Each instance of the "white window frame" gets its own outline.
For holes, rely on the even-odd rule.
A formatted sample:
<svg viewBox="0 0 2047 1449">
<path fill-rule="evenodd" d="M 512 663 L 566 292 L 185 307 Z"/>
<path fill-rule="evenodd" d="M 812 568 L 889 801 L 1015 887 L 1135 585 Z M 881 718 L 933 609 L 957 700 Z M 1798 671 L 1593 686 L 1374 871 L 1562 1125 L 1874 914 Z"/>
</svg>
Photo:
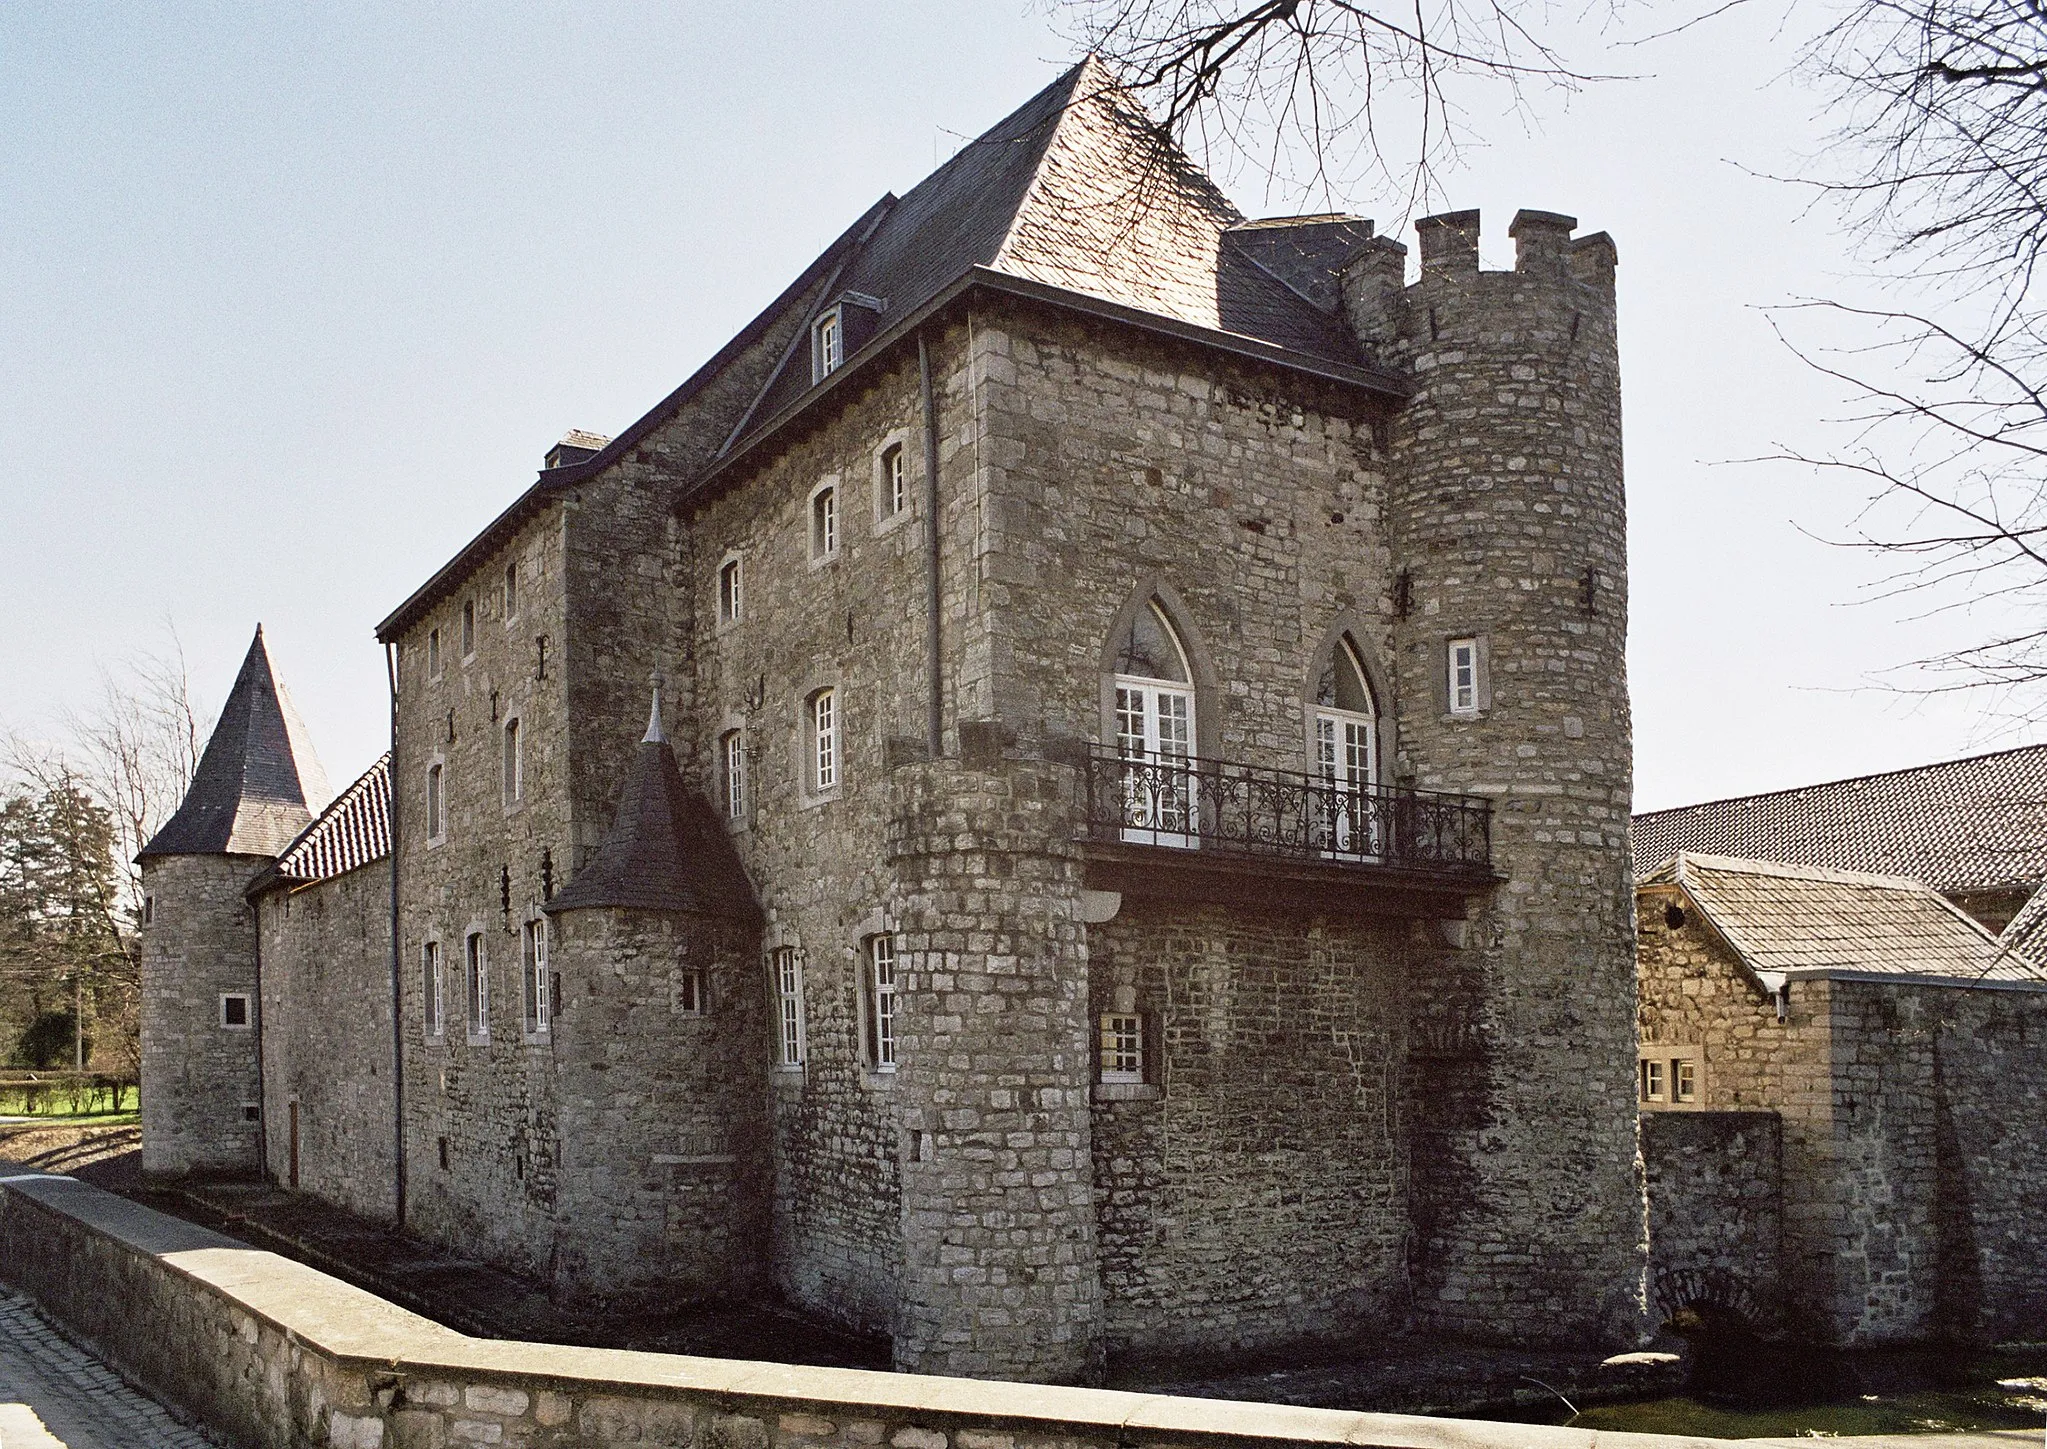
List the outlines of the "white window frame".
<svg viewBox="0 0 2047 1449">
<path fill-rule="evenodd" d="M 485 1044 L 490 1038 L 490 982 L 488 968 L 488 950 L 483 929 L 476 925 L 464 935 L 465 1001 L 465 1022 L 468 1041 L 472 1045 Z"/>
<path fill-rule="evenodd" d="M 720 737 L 719 762 L 721 797 L 726 819 L 729 824 L 743 824 L 747 818 L 749 785 L 744 727 L 735 727 L 724 732 Z"/>
<path fill-rule="evenodd" d="M 824 798 L 839 792 L 844 778 L 843 742 L 843 721 L 836 686 L 828 685 L 815 690 L 806 701 L 804 737 L 806 750 L 805 776 L 811 795 Z"/>
<path fill-rule="evenodd" d="M 448 839 L 448 809 L 446 760 L 437 754 L 428 759 L 425 774 L 426 842 L 429 847 L 438 846 Z"/>
<path fill-rule="evenodd" d="M 505 624 L 508 628 L 517 621 L 519 614 L 520 597 L 518 560 L 507 561 L 503 576 L 502 597 Z"/>
<path fill-rule="evenodd" d="M 1373 789 L 1377 785 L 1378 723 L 1377 716 L 1318 704 L 1311 710 L 1311 771 L 1328 795 L 1325 819 L 1317 822 L 1324 856 L 1343 859 L 1378 859 L 1384 851 L 1378 836 L 1379 815 Z"/>
<path fill-rule="evenodd" d="M 521 925 L 521 984 L 524 1034 L 529 1038 L 545 1037 L 551 1029 L 552 1007 L 549 976 L 549 934 L 547 917 L 536 913 L 530 915 Z"/>
<path fill-rule="evenodd" d="M 1190 760 L 1196 756 L 1197 728 L 1196 692 L 1193 685 L 1118 674 L 1113 677 L 1113 722 L 1118 757 L 1151 767 L 1170 760 Z M 1199 782 L 1189 765 L 1177 791 L 1169 784 L 1156 792 L 1151 789 L 1151 775 L 1132 774 L 1125 782 L 1125 823 L 1120 836 L 1125 841 L 1190 849 L 1198 847 Z"/>
<path fill-rule="evenodd" d="M 805 525 L 811 565 L 821 567 L 834 561 L 839 557 L 843 521 L 839 504 L 838 478 L 834 476 L 819 483 L 809 493 L 806 504 Z"/>
<path fill-rule="evenodd" d="M 807 1053 L 807 1027 L 804 996 L 804 962 L 800 948 L 783 944 L 770 951 L 771 988 L 776 1006 L 775 1023 L 775 1068 L 784 1071 L 797 1072 L 802 1071 Z"/>
<path fill-rule="evenodd" d="M 900 1013 L 897 941 L 892 933 L 880 933 L 867 938 L 863 964 L 863 1002 L 866 1019 L 866 1052 L 869 1067 L 876 1072 L 894 1073 L 898 1066 L 898 1036 L 896 1028 Z"/>
<path fill-rule="evenodd" d="M 743 618 L 745 586 L 743 558 L 736 553 L 728 553 L 720 563 L 714 583 L 716 594 L 715 608 L 717 623 L 721 628 L 735 625 Z"/>
<path fill-rule="evenodd" d="M 1668 1096 L 1666 1076 L 1668 1070 L 1666 1061 L 1660 1057 L 1644 1056 L 1638 1060 L 1638 1098 L 1644 1104 L 1665 1103 L 1669 1100 Z"/>
<path fill-rule="evenodd" d="M 251 992 L 225 992 L 220 994 L 218 1006 L 218 1021 L 222 1029 L 232 1031 L 243 1031 L 252 1030 L 254 1025 L 254 999 Z M 238 1023 L 228 1020 L 228 1005 L 229 1001 L 240 1001 L 242 1008 L 243 1020 Z"/>
<path fill-rule="evenodd" d="M 504 806 L 509 810 L 518 807 L 523 801 L 523 753 L 524 735 L 522 715 L 512 714 L 503 721 L 500 731 L 501 749 L 501 787 Z"/>
<path fill-rule="evenodd" d="M 440 940 L 435 936 L 422 941 L 420 954 L 421 970 L 423 1035 L 431 1041 L 445 1038 L 445 961 Z"/>
<path fill-rule="evenodd" d="M 1105 1085 L 1140 1084 L 1146 1081 L 1145 1069 L 1144 1016 L 1137 1012 L 1108 1011 L 1100 1013 L 1097 1023 L 1099 1064 L 1098 1082 Z"/>
<path fill-rule="evenodd" d="M 1458 717 L 1476 717 L 1483 710 L 1483 654 L 1480 639 L 1476 636 L 1462 636 L 1449 639 L 1446 644 L 1446 696 L 1449 714 Z"/>
<path fill-rule="evenodd" d="M 460 613 L 460 629 L 462 658 L 465 665 L 475 658 L 477 609 L 474 595 L 464 599 Z"/>
<path fill-rule="evenodd" d="M 840 307 L 834 306 L 820 315 L 812 325 L 812 366 L 814 383 L 819 382 L 844 364 L 844 321 Z"/>
<path fill-rule="evenodd" d="M 894 528 L 915 513 L 908 463 L 910 434 L 905 430 L 898 430 L 884 438 L 874 452 L 874 526 L 878 532 Z"/>
</svg>

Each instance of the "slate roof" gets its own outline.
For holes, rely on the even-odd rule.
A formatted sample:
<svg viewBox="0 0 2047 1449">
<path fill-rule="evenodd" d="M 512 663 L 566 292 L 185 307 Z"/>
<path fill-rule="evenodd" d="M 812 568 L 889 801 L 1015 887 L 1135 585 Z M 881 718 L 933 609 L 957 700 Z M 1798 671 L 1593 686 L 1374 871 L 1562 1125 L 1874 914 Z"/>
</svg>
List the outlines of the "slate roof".
<svg viewBox="0 0 2047 1449">
<path fill-rule="evenodd" d="M 306 884 L 329 879 L 389 857 L 391 846 L 390 819 L 390 754 L 386 753 L 321 812 L 250 886 L 251 896 L 278 884 Z"/>
<path fill-rule="evenodd" d="M 1901 878 L 1686 852 L 1641 877 L 1640 885 L 1676 884 L 1753 973 L 1763 976 L 1777 974 L 1931 977 L 1990 983 L 2037 983 L 2047 989 L 2047 969 L 2008 950 L 1938 892 L 1918 882 Z"/>
<path fill-rule="evenodd" d="M 902 329 L 970 287 L 992 287 L 1296 367 L 1398 397 L 1410 387 L 1366 356 L 1337 308 L 1318 305 L 1255 259 L 1271 253 L 1264 239 L 1232 232 L 1245 221 L 1212 181 L 1159 129 L 1100 61 L 1090 58 L 1072 67 L 900 198 L 888 194 L 835 240 L 785 292 L 691 378 L 587 460 L 548 470 L 523 496 L 378 627 L 379 638 L 390 642 L 463 579 L 541 506 L 633 454 L 647 436 L 686 405 L 700 409 L 721 444 L 699 457 L 663 451 L 686 496 L 893 344 Z M 811 321 L 851 293 L 882 302 L 875 340 L 826 379 L 813 383 L 808 342 Z M 738 379 L 733 371 L 762 344 L 776 350 L 764 376 Z M 1339 219 L 1369 238 L 1370 222 Z"/>
<path fill-rule="evenodd" d="M 1661 862 L 1684 850 L 1902 876 L 1947 892 L 2047 880 L 2047 746 L 2032 746 L 1904 770 L 1636 815 L 1630 829 L 1637 863 Z"/>
<path fill-rule="evenodd" d="M 611 830 L 590 861 L 545 908 L 550 913 L 600 907 L 665 912 L 685 912 L 756 920 L 761 912 L 730 837 L 707 805 L 681 778 L 672 749 L 658 728 L 658 700 L 655 721 L 639 748 L 634 771 L 623 792 Z"/>
<path fill-rule="evenodd" d="M 303 725 L 272 668 L 259 626 L 180 808 L 139 853 L 138 859 L 187 854 L 238 854 L 273 856 L 284 850 L 310 822 L 313 809 L 328 798 L 326 781 Z"/>
<path fill-rule="evenodd" d="M 2047 966 L 2047 884 L 2038 888 L 2006 926 L 1998 939 L 2006 948 L 2023 954 L 2037 962 Z"/>
</svg>

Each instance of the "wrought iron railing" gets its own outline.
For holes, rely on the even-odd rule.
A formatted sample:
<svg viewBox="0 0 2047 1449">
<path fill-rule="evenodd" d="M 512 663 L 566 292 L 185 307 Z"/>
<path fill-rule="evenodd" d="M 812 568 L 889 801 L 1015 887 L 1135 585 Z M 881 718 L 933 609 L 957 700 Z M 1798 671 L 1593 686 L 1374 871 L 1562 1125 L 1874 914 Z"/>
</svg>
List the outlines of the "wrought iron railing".
<svg viewBox="0 0 2047 1449">
<path fill-rule="evenodd" d="M 1481 875 L 1490 871 L 1490 803 L 1481 798 L 1346 781 L 1205 758 L 1158 755 L 1127 759 L 1111 746 L 1093 746 L 1086 767 L 1086 830 L 1090 839 Z"/>
</svg>

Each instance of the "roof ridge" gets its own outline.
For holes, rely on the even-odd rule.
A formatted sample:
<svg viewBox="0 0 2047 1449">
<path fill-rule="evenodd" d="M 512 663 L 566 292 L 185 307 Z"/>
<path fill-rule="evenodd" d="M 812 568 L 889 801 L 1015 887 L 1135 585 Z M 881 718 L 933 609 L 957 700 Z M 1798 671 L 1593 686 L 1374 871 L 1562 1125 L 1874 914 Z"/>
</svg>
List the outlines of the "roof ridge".
<svg viewBox="0 0 2047 1449">
<path fill-rule="evenodd" d="M 1750 857 L 1731 856 L 1681 850 L 1674 859 L 1705 869 L 1786 878 L 1801 879 L 1939 894 L 1934 888 L 1914 878 L 1865 872 L 1858 872 Z"/>
<path fill-rule="evenodd" d="M 2047 743 L 2018 746 L 1918 765 L 1761 792 L 1716 798 L 1634 814 L 1634 821 L 1646 821 L 1714 806 L 1800 795 L 1808 792 L 1913 774 L 1924 773 L 2008 756 L 2034 752 L 2047 753 Z"/>
</svg>

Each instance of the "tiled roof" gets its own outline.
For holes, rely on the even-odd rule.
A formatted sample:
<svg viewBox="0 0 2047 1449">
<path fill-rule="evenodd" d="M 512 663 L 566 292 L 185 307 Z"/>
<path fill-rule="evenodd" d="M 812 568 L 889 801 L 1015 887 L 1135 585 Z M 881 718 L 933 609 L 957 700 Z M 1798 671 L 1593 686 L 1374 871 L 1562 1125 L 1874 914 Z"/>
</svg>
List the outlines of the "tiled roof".
<svg viewBox="0 0 2047 1449">
<path fill-rule="evenodd" d="M 640 745 L 634 773 L 623 792 L 612 829 L 589 862 L 545 908 L 550 912 L 602 907 L 703 914 L 756 919 L 760 913 L 750 884 L 729 837 L 706 804 L 682 780 L 671 747 L 657 732 Z"/>
<path fill-rule="evenodd" d="M 311 819 L 312 810 L 327 799 L 327 784 L 303 725 L 272 668 L 260 625 L 178 810 L 141 851 L 138 858 L 202 854 L 275 855 L 287 847 Z"/>
<path fill-rule="evenodd" d="M 329 879 L 390 856 L 390 756 L 388 751 L 326 808 L 281 855 L 267 876 L 274 881 L 306 883 Z"/>
<path fill-rule="evenodd" d="M 2047 884 L 2038 888 L 2006 926 L 1999 939 L 2007 949 L 2022 953 L 2039 963 L 2047 966 Z"/>
<path fill-rule="evenodd" d="M 1951 978 L 1971 981 L 2047 983 L 2047 969 L 2009 951 L 1934 889 L 1908 879 L 1684 852 L 1641 879 L 1641 885 L 1676 884 L 1750 969 L 1758 974 L 1789 972 Z"/>
<path fill-rule="evenodd" d="M 1902 876 L 1948 891 L 2047 880 L 2047 746 L 2033 746 L 1899 771 L 1637 815 L 1630 826 L 1636 862 L 1645 869 L 1682 851 L 1705 852 Z"/>
<path fill-rule="evenodd" d="M 1213 183 L 1157 126 L 1099 61 L 1090 58 L 1073 67 L 891 205 L 871 236 L 863 241 L 821 306 L 850 291 L 883 300 L 885 320 L 905 316 L 975 267 L 1208 330 L 1250 339 L 1302 356 L 1356 368 L 1371 365 L 1342 317 L 1314 305 L 1259 264 L 1227 235 L 1245 219 Z M 812 387 L 808 349 L 793 350 L 750 412 L 750 424 L 763 424 Z"/>
</svg>

